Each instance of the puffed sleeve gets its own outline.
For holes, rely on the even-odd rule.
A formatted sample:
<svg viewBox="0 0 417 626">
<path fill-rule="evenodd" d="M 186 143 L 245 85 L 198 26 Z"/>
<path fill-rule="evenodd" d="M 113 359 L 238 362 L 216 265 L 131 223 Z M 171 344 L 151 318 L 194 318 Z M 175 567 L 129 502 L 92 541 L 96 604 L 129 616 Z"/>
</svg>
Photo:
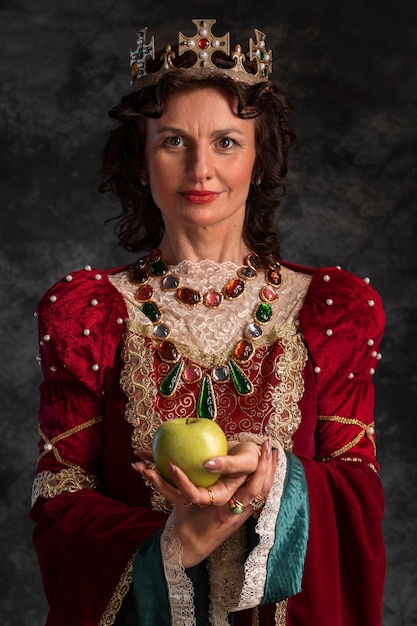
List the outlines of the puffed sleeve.
<svg viewBox="0 0 417 626">
<path fill-rule="evenodd" d="M 104 495 L 101 485 L 102 441 L 106 391 L 115 369 L 120 366 L 120 351 L 126 313 L 124 301 L 109 281 L 106 274 L 88 268 L 67 276 L 46 293 L 38 307 L 41 361 L 44 378 L 40 388 L 39 431 L 41 439 L 37 473 L 34 483 L 31 517 L 35 523 L 34 540 L 49 605 L 48 626 L 89 626 L 112 623 L 130 582 L 134 556 L 143 543 L 163 526 L 166 516 L 160 513 L 127 505 Z"/>
<path fill-rule="evenodd" d="M 385 319 L 380 298 L 368 282 L 337 268 L 328 268 L 315 272 L 300 315 L 300 325 L 309 353 L 311 371 L 315 378 L 317 421 L 315 437 L 316 450 L 314 459 L 302 459 L 308 488 L 310 519 L 308 543 L 303 575 L 302 592 L 290 600 L 288 606 L 289 624 L 307 623 L 337 626 L 381 626 L 382 598 L 385 570 L 385 555 L 381 527 L 384 504 L 376 459 L 373 378 L 380 356 L 379 349 Z"/>
</svg>

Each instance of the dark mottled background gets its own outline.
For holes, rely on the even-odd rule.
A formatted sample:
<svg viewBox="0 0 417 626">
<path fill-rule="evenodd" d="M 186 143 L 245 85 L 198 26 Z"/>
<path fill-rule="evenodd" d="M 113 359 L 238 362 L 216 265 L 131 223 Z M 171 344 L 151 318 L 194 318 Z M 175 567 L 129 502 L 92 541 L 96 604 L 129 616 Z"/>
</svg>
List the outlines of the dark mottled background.
<svg viewBox="0 0 417 626">
<path fill-rule="evenodd" d="M 88 264 L 104 267 L 123 263 L 130 256 L 117 248 L 111 227 L 103 228 L 103 221 L 117 210 L 95 192 L 100 151 L 109 122 L 105 113 L 128 88 L 126 50 L 134 45 L 136 28 L 148 24 L 153 30 L 161 23 L 192 35 L 191 17 L 217 17 L 216 33 L 232 32 L 232 42 L 245 44 L 254 26 L 266 31 L 275 55 L 275 76 L 288 85 L 297 110 L 296 123 L 303 142 L 293 161 L 290 195 L 283 206 L 280 226 L 286 259 L 310 265 L 338 264 L 361 276 L 369 275 L 385 301 L 387 320 L 384 355 L 376 377 L 379 454 L 387 501 L 385 528 L 388 558 L 388 571 L 384 609 L 384 626 L 411 626 L 417 624 L 416 585 L 416 468 L 415 459 L 416 379 L 416 182 L 417 4 L 413 1 L 305 0 L 227 3 L 219 0 L 209 2 L 108 0 L 2 0 L 0 11 L 0 155 L 2 235 L 0 266 L 3 304 L 0 311 L 2 335 L 1 493 L 0 622 L 2 626 L 44 625 L 46 608 L 31 539 L 31 525 L 27 518 L 30 487 L 36 459 L 37 390 L 40 379 L 35 357 L 37 352 L 36 324 L 32 314 L 39 298 L 50 284 L 67 272 Z M 158 29 L 158 43 L 165 44 L 168 27 Z"/>
</svg>

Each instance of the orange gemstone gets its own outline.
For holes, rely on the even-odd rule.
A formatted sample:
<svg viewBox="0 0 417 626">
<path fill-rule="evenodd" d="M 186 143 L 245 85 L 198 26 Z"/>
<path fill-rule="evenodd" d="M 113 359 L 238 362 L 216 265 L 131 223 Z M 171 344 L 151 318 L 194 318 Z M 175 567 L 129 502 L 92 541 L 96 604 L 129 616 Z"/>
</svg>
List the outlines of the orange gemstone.
<svg viewBox="0 0 417 626">
<path fill-rule="evenodd" d="M 170 341 L 161 341 L 157 347 L 157 351 L 162 361 L 169 363 L 173 363 L 177 362 L 180 358 L 175 344 Z"/>
<path fill-rule="evenodd" d="M 153 289 L 151 285 L 146 284 L 141 286 L 137 289 L 135 296 L 138 301 L 143 302 L 150 300 L 153 294 Z"/>
<path fill-rule="evenodd" d="M 176 291 L 177 298 L 181 303 L 193 306 L 200 304 L 202 300 L 201 294 L 197 291 L 191 288 L 185 287 L 181 287 Z"/>
<path fill-rule="evenodd" d="M 269 283 L 274 286 L 278 287 L 281 285 L 282 279 L 281 274 L 279 270 L 272 267 L 269 267 L 267 271 L 266 272 L 266 278 Z"/>
<path fill-rule="evenodd" d="M 234 278 L 226 284 L 223 290 L 224 296 L 228 299 L 236 299 L 244 293 L 245 289 L 245 283 L 242 279 L 238 278 Z"/>
<path fill-rule="evenodd" d="M 234 356 L 237 361 L 241 363 L 245 363 L 252 357 L 253 351 L 253 346 L 250 341 L 243 339 L 236 344 L 234 351 Z"/>
</svg>

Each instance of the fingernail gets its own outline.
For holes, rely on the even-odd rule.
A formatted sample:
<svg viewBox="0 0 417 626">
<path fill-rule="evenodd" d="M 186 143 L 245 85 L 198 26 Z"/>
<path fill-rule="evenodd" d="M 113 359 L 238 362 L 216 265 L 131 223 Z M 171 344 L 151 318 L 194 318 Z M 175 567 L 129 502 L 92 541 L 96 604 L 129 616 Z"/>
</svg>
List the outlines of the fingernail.
<svg viewBox="0 0 417 626">
<path fill-rule="evenodd" d="M 168 467 L 171 473 L 175 475 L 177 472 L 177 466 L 176 466 L 170 462 L 168 463 Z"/>
<path fill-rule="evenodd" d="M 220 463 L 218 459 L 209 459 L 204 465 L 205 468 L 209 470 L 216 470 L 220 469 Z"/>
</svg>

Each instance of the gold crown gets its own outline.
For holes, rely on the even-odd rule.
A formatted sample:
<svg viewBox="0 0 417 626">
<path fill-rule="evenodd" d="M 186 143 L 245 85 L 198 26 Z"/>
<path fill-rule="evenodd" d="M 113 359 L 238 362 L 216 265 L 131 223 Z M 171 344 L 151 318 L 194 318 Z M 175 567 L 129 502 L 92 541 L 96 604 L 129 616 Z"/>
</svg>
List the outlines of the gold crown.
<svg viewBox="0 0 417 626">
<path fill-rule="evenodd" d="M 187 67 L 187 72 L 193 73 L 198 77 L 202 78 L 213 70 L 219 71 L 237 81 L 242 81 L 252 84 L 267 81 L 272 68 L 272 50 L 266 51 L 265 44 L 266 36 L 262 31 L 255 29 L 256 40 L 249 38 L 249 51 L 247 56 L 243 54 L 240 44 L 236 45 L 234 50 L 230 55 L 230 34 L 226 33 L 223 37 L 216 37 L 212 32 L 212 27 L 215 23 L 216 19 L 195 19 L 191 21 L 198 27 L 195 36 L 187 37 L 180 32 L 178 38 L 178 57 L 189 51 L 194 53 L 195 61 Z M 130 49 L 130 60 L 131 82 L 134 91 L 158 82 L 165 73 L 177 69 L 173 62 L 176 57 L 176 53 L 169 44 L 166 45 L 159 59 L 162 64 L 156 71 L 148 70 L 148 62 L 155 60 L 155 47 L 154 36 L 147 42 L 147 27 L 137 32 L 137 49 Z M 213 54 L 221 50 L 234 65 L 228 69 L 216 65 L 216 60 Z M 255 71 L 252 73 L 245 68 L 244 62 L 248 60 L 253 62 Z"/>
</svg>

